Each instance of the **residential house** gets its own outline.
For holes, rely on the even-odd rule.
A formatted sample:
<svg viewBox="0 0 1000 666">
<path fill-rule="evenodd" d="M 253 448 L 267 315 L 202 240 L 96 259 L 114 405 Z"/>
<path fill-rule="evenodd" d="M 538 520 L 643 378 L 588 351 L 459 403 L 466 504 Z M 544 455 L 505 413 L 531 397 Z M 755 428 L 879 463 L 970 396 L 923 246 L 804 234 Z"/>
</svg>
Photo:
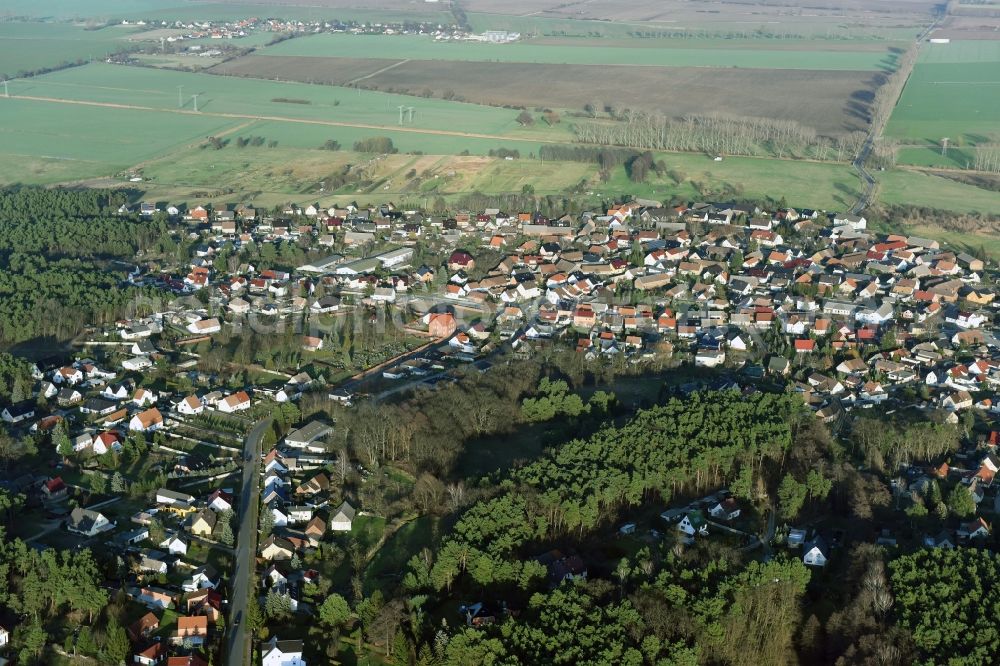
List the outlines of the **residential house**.
<svg viewBox="0 0 1000 666">
<path fill-rule="evenodd" d="M 307 666 L 302 656 L 304 644 L 302 640 L 279 640 L 277 636 L 272 636 L 271 641 L 261 644 L 261 666 Z"/>
<path fill-rule="evenodd" d="M 213 625 L 217 624 L 222 614 L 223 599 L 221 594 L 213 589 L 206 588 L 194 591 L 187 595 L 185 602 L 187 606 L 187 611 L 188 615 L 202 615 L 208 618 L 209 623 Z"/>
<path fill-rule="evenodd" d="M 325 473 L 320 472 L 301 484 L 296 489 L 296 494 L 309 496 L 316 495 L 320 493 L 328 492 L 330 488 L 330 479 Z"/>
<path fill-rule="evenodd" d="M 204 406 L 199 398 L 195 395 L 191 395 L 186 397 L 176 404 L 177 413 L 185 415 L 196 415 L 201 414 L 204 410 Z"/>
<path fill-rule="evenodd" d="M 75 507 L 71 513 L 66 524 L 68 531 L 85 536 L 91 537 L 114 528 L 115 524 L 108 520 L 104 515 L 99 512 L 79 507 Z"/>
<path fill-rule="evenodd" d="M 107 416 L 113 414 L 119 409 L 116 403 L 100 397 L 90 397 L 79 407 L 79 411 L 83 414 L 102 416 Z"/>
<path fill-rule="evenodd" d="M 187 592 L 192 592 L 204 589 L 216 589 L 219 583 L 218 574 L 210 565 L 204 565 L 194 569 L 189 577 L 182 584 L 182 589 Z"/>
<path fill-rule="evenodd" d="M 12 424 L 17 424 L 32 418 L 35 416 L 35 402 L 32 400 L 25 400 L 5 407 L 0 415 L 3 420 Z"/>
<path fill-rule="evenodd" d="M 272 535 L 265 540 L 261 545 L 260 552 L 262 558 L 269 561 L 290 560 L 295 552 L 295 548 L 293 544 L 286 539 Z"/>
<path fill-rule="evenodd" d="M 174 602 L 174 595 L 169 591 L 161 588 L 153 587 L 142 587 L 136 600 L 148 607 L 160 609 L 166 609 L 171 607 Z"/>
<path fill-rule="evenodd" d="M 982 517 L 977 517 L 975 520 L 961 524 L 957 531 L 957 536 L 961 539 L 971 540 L 984 539 L 988 538 L 991 533 L 990 527 Z"/>
<path fill-rule="evenodd" d="M 350 531 L 357 511 L 345 500 L 337 509 L 332 516 L 330 523 L 330 529 L 334 531 Z"/>
<path fill-rule="evenodd" d="M 218 513 L 222 513 L 233 510 L 233 496 L 229 493 L 218 488 L 209 496 L 207 501 L 209 508 Z"/>
<path fill-rule="evenodd" d="M 326 522 L 319 516 L 315 516 L 309 521 L 304 530 L 305 534 L 309 537 L 311 541 L 317 542 L 322 539 L 325 535 L 327 527 Z"/>
<path fill-rule="evenodd" d="M 181 616 L 177 618 L 177 628 L 175 632 L 172 636 L 172 641 L 177 644 L 188 643 L 195 645 L 202 645 L 208 637 L 208 618 L 205 616 Z"/>
<path fill-rule="evenodd" d="M 813 540 L 805 545 L 802 559 L 805 564 L 811 566 L 824 567 L 827 562 L 829 554 L 829 550 L 825 541 L 821 536 L 817 535 Z"/>
<path fill-rule="evenodd" d="M 135 432 L 150 432 L 161 429 L 164 424 L 163 417 L 157 408 L 153 407 L 137 414 L 130 419 L 129 424 L 129 430 Z"/>
<path fill-rule="evenodd" d="M 123 360 L 121 364 L 123 369 L 133 372 L 140 372 L 148 368 L 152 367 L 152 362 L 148 356 L 137 356 Z"/>
<path fill-rule="evenodd" d="M 66 498 L 68 494 L 68 488 L 61 477 L 51 478 L 44 482 L 41 489 L 43 499 L 47 501 L 57 501 Z"/>
<path fill-rule="evenodd" d="M 135 652 L 133 659 L 134 663 L 144 666 L 154 666 L 162 662 L 167 658 L 168 652 L 167 645 L 158 641 L 151 644 L 144 649 Z"/>
<path fill-rule="evenodd" d="M 697 534 L 704 536 L 708 536 L 708 527 L 704 517 L 701 511 L 695 510 L 687 512 L 678 524 L 677 529 L 688 537 L 692 537 Z"/>
<path fill-rule="evenodd" d="M 217 521 L 217 516 L 215 512 L 207 508 L 204 508 L 196 513 L 191 517 L 190 528 L 190 532 L 196 536 L 211 537 Z"/>
<path fill-rule="evenodd" d="M 182 505 L 186 507 L 193 505 L 195 502 L 195 497 L 185 493 L 164 488 L 161 488 L 156 491 L 155 501 L 159 504 L 168 506 L 175 505 Z"/>
<path fill-rule="evenodd" d="M 716 504 L 710 508 L 709 512 L 712 517 L 722 520 L 727 521 L 735 520 L 741 514 L 741 510 L 738 504 L 734 498 L 729 498 Z"/>
<path fill-rule="evenodd" d="M 217 409 L 222 412 L 227 413 L 231 413 L 245 410 L 250 408 L 251 404 L 251 400 L 248 394 L 244 391 L 240 391 L 226 397 L 217 403 Z"/>
<path fill-rule="evenodd" d="M 174 555 L 186 555 L 188 550 L 188 542 L 178 534 L 174 534 L 167 537 L 164 541 L 158 545 L 162 548 L 166 548 L 168 553 Z"/>
<path fill-rule="evenodd" d="M 333 431 L 333 427 L 318 421 L 312 421 L 307 424 L 291 432 L 286 435 L 285 444 L 290 447 L 300 449 L 308 449 L 310 445 L 328 435 Z"/>
<path fill-rule="evenodd" d="M 159 619 L 153 612 L 147 612 L 145 615 L 128 627 L 127 632 L 130 639 L 136 643 L 148 638 L 159 629 L 160 623 Z"/>
</svg>

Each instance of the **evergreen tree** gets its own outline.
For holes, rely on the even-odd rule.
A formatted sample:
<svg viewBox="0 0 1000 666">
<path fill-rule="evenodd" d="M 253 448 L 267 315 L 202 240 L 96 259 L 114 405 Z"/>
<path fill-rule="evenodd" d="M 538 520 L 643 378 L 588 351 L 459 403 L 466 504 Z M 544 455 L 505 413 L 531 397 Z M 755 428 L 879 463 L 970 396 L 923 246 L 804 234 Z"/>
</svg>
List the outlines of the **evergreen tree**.
<svg viewBox="0 0 1000 666">
<path fill-rule="evenodd" d="M 274 517 L 271 509 L 267 506 L 262 506 L 259 517 L 259 527 L 260 537 L 263 539 L 269 536 L 273 530 L 274 526 Z"/>
<path fill-rule="evenodd" d="M 961 518 L 968 518 L 975 515 L 976 511 L 976 505 L 968 488 L 961 485 L 956 485 L 949 494 L 947 503 L 949 511 L 955 516 Z"/>
<path fill-rule="evenodd" d="M 103 652 L 108 662 L 116 665 L 121 664 L 125 664 L 131 648 L 130 642 L 125 630 L 121 627 L 116 619 L 112 618 L 109 622 L 106 632 L 105 643 Z"/>
<path fill-rule="evenodd" d="M 52 431 L 52 441 L 59 455 L 66 459 L 73 455 L 74 451 L 72 442 L 69 437 L 63 422 L 61 420 Z"/>
<path fill-rule="evenodd" d="M 318 612 L 320 622 L 329 627 L 336 628 L 343 627 L 351 617 L 351 611 L 347 601 L 339 594 L 334 593 L 329 595 L 319 607 Z"/>
<path fill-rule="evenodd" d="M 108 485 L 106 477 L 99 471 L 89 475 L 89 485 L 92 491 L 96 494 L 104 494 L 107 490 L 107 485 Z"/>
</svg>

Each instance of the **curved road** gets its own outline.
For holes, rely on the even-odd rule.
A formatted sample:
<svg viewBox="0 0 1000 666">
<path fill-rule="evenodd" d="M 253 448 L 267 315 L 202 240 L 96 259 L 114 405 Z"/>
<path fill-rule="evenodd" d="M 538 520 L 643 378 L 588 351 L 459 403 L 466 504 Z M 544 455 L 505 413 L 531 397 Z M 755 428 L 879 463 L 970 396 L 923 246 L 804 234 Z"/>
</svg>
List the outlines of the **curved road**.
<svg viewBox="0 0 1000 666">
<path fill-rule="evenodd" d="M 240 518 L 235 555 L 235 566 L 230 582 L 230 596 L 227 653 L 226 666 L 241 666 L 252 663 L 250 656 L 251 645 L 245 627 L 245 621 L 247 604 L 255 590 L 250 589 L 255 566 L 255 556 L 257 545 L 258 482 L 262 440 L 266 429 L 272 424 L 269 416 L 253 426 L 244 441 L 244 463 L 242 471 L 242 487 L 239 497 Z"/>
</svg>

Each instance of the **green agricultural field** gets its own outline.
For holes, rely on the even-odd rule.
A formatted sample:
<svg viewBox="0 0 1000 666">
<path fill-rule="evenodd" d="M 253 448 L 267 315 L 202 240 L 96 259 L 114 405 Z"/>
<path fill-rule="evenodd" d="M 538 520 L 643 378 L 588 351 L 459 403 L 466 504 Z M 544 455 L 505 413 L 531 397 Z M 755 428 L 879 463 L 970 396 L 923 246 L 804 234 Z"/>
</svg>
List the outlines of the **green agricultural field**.
<svg viewBox="0 0 1000 666">
<path fill-rule="evenodd" d="M 20 76 L 22 72 L 32 72 L 82 60 L 101 59 L 127 45 L 127 37 L 135 32 L 134 28 L 114 26 L 97 30 L 89 30 L 81 26 L 61 23 L 19 22 L 0 23 L 0 76 L 11 78 Z"/>
<path fill-rule="evenodd" d="M 1000 140 L 1000 51 L 1000 42 L 970 41 L 950 44 L 925 46 L 886 129 L 886 135 L 908 143 L 931 145 L 934 153 L 944 137 L 949 137 L 951 147 L 948 158 L 934 158 L 926 151 L 903 150 L 899 161 L 910 164 L 964 167 L 971 159 L 970 145 Z"/>
<path fill-rule="evenodd" d="M 668 40 L 656 40 L 657 46 L 611 47 L 594 48 L 582 42 L 578 45 L 548 45 L 523 42 L 501 45 L 471 42 L 449 43 L 437 42 L 425 36 L 402 36 L 321 34 L 285 41 L 261 50 L 260 54 L 269 55 L 358 58 L 366 55 L 383 59 L 516 62 L 562 64 L 730 67 L 765 69 L 877 70 L 892 66 L 894 61 L 887 48 L 884 52 L 858 51 L 801 51 L 729 48 L 694 49 L 687 47 L 667 47 Z"/>
<path fill-rule="evenodd" d="M 178 110 L 178 86 L 183 86 L 183 111 L 193 111 L 193 94 L 198 94 L 198 110 L 204 114 L 230 114 L 237 117 L 322 123 L 362 125 L 378 129 L 398 127 L 400 105 L 416 108 L 412 121 L 406 120 L 404 129 L 416 131 L 502 135 L 518 138 L 540 138 L 538 129 L 520 130 L 514 111 L 462 103 L 316 85 L 257 80 L 102 64 L 93 64 L 10 83 L 10 95 L 147 107 L 172 111 Z M 550 140 L 568 140 L 569 128 L 556 127 L 545 136 Z"/>
<path fill-rule="evenodd" d="M 928 44 L 921 51 L 920 63 L 956 64 L 977 63 L 1000 63 L 1000 41 L 976 40 L 969 40 L 943 44 Z"/>
<path fill-rule="evenodd" d="M 0 98 L 0 183 L 50 183 L 110 175 L 122 169 L 176 148 L 200 142 L 205 136 L 220 133 L 239 123 L 230 119 L 202 116 L 185 116 L 167 113 L 66 105 Z"/>
</svg>

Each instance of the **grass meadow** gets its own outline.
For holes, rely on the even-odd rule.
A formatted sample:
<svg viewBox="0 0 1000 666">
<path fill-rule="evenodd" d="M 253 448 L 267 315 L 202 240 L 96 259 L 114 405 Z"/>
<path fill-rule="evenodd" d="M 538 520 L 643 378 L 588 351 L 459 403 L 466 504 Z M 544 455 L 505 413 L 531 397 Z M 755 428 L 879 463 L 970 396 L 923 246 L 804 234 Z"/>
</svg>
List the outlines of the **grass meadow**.
<svg viewBox="0 0 1000 666">
<path fill-rule="evenodd" d="M 879 184 L 879 199 L 885 203 L 912 205 L 961 212 L 979 212 L 996 214 L 1000 208 L 1000 193 L 962 183 L 946 178 L 922 172 L 899 169 L 877 174 Z"/>
<path fill-rule="evenodd" d="M 403 36 L 320 34 L 286 41 L 261 50 L 264 55 L 334 57 L 429 60 L 515 62 L 561 64 L 727 67 L 768 69 L 877 70 L 891 66 L 895 60 L 886 47 L 886 51 L 801 51 L 759 48 L 733 48 L 710 44 L 706 48 L 668 47 L 668 40 L 656 40 L 656 46 L 602 47 L 598 48 L 581 41 L 578 45 L 552 45 L 521 42 L 510 44 L 492 44 L 472 42 L 437 42 L 426 36 Z"/>
</svg>

